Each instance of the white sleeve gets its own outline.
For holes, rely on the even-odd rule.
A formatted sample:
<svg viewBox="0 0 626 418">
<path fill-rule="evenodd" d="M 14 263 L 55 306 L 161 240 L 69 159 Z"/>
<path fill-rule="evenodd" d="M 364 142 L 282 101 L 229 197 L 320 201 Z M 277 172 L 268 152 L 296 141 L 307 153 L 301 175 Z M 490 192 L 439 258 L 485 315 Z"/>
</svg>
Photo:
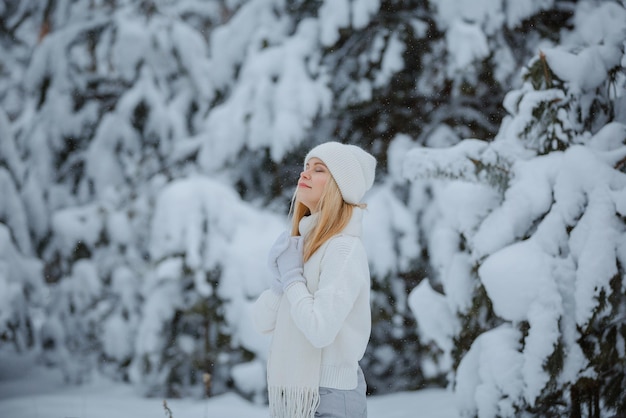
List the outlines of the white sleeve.
<svg viewBox="0 0 626 418">
<path fill-rule="evenodd" d="M 369 286 L 370 279 L 365 251 L 359 240 L 352 237 L 336 237 L 329 243 L 321 263 L 318 289 L 314 294 L 310 293 L 304 283 L 298 282 L 288 287 L 285 293 L 291 305 L 291 314 L 296 325 L 314 346 L 320 348 L 330 345 L 334 341 L 346 318 L 352 309 L 357 298 L 364 286 Z"/>
<path fill-rule="evenodd" d="M 255 302 L 252 307 L 253 321 L 256 328 L 259 332 L 265 334 L 273 332 L 275 326 L 277 314 L 280 302 L 282 296 L 270 289 L 267 289 L 261 294 Z"/>
</svg>

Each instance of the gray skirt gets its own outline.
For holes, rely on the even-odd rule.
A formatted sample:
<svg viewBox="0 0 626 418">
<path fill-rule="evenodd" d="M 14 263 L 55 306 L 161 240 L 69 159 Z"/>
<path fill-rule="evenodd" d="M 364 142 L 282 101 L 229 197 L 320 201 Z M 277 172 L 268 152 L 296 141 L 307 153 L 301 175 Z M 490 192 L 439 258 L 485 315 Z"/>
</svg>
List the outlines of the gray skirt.
<svg viewBox="0 0 626 418">
<path fill-rule="evenodd" d="M 315 414 L 316 418 L 367 418 L 366 391 L 366 382 L 362 371 L 359 367 L 358 372 L 358 384 L 356 388 L 352 390 L 344 390 L 322 387 L 319 388 L 320 398 L 320 404 Z"/>
</svg>

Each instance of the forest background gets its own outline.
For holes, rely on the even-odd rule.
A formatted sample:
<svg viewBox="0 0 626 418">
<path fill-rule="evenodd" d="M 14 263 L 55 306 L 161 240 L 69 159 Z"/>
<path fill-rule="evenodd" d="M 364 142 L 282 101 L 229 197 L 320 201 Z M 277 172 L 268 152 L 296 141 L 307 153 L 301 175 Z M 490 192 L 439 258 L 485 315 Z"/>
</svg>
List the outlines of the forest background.
<svg viewBox="0 0 626 418">
<path fill-rule="evenodd" d="M 203 397 L 232 392 L 259 404 L 266 402 L 264 372 L 268 340 L 252 331 L 248 308 L 267 284 L 266 251 L 285 225 L 290 201 L 306 150 L 328 139 L 360 145 L 378 158 L 377 180 L 366 201 L 365 237 L 372 275 L 373 333 L 363 364 L 371 395 L 443 386 L 455 392 L 463 416 L 605 416 L 626 410 L 626 94 L 626 12 L 624 0 L 404 0 L 3 0 L 0 11 L 0 352 L 35 354 L 41 363 L 62 370 L 68 384 L 80 384 L 97 373 L 134 384 L 147 396 Z"/>
</svg>

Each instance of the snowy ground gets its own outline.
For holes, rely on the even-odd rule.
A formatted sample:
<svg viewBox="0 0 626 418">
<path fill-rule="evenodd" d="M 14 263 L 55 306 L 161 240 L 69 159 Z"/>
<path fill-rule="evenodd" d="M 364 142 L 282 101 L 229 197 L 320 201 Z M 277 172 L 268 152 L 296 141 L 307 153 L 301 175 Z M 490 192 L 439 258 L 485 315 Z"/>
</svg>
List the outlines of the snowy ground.
<svg viewBox="0 0 626 418">
<path fill-rule="evenodd" d="M 138 396 L 131 387 L 101 379 L 93 379 L 92 383 L 81 386 L 65 386 L 59 371 L 34 366 L 32 360 L 27 358 L 18 358 L 4 354 L 0 358 L 0 417 L 21 418 L 106 418 L 115 417 L 150 418 L 166 416 L 162 399 L 148 399 Z M 458 418 L 452 398 L 448 392 L 438 389 L 428 389 L 415 392 L 407 392 L 369 398 L 368 402 L 369 418 L 417 418 L 421 417 L 436 418 Z M 184 400 L 168 399 L 167 403 L 174 418 L 268 418 L 267 408 L 254 405 L 231 393 L 201 401 L 188 399 Z"/>
</svg>

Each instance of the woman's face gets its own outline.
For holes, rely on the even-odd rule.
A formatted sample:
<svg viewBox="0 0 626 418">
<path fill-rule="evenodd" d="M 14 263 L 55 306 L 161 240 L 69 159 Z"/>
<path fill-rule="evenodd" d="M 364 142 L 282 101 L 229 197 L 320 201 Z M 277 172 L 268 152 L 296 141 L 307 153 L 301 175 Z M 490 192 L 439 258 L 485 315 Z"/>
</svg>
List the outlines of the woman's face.
<svg viewBox="0 0 626 418">
<path fill-rule="evenodd" d="M 313 213 L 316 209 L 324 188 L 330 176 L 330 172 L 324 163 L 319 159 L 313 156 L 306 164 L 305 170 L 301 174 L 298 182 L 297 193 L 297 200 L 303 204 Z"/>
</svg>

